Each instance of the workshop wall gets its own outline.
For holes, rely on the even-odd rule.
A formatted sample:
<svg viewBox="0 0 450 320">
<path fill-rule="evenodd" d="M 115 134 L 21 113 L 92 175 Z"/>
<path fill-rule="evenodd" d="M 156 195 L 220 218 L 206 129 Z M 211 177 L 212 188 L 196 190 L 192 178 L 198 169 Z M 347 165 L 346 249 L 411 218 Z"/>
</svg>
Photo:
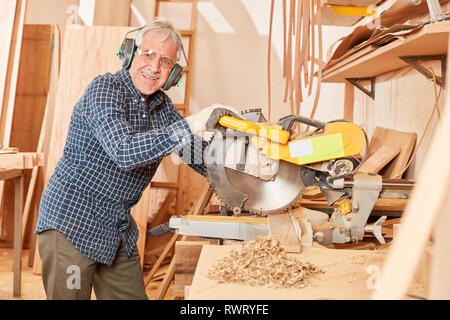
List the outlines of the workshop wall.
<svg viewBox="0 0 450 320">
<path fill-rule="evenodd" d="M 406 178 L 412 178 L 416 177 L 427 154 L 427 150 L 430 143 L 433 138 L 433 133 L 435 129 L 439 124 L 438 116 L 436 111 L 432 114 L 435 103 L 435 88 L 433 82 L 427 79 L 421 74 L 414 69 L 409 68 L 393 80 L 383 81 L 383 77 L 378 77 L 375 87 L 375 101 L 357 89 L 355 89 L 354 114 L 354 122 L 362 126 L 371 138 L 376 126 L 408 132 L 417 132 L 417 138 L 416 148 L 425 131 L 427 124 L 430 118 L 430 123 L 422 142 L 416 154 L 415 158 L 406 172 Z M 441 114 L 445 109 L 446 91 L 442 90 L 438 105 Z M 441 75 L 440 64 L 438 63 L 423 64 L 428 68 L 432 67 L 436 75 Z M 439 94 L 440 87 L 436 86 L 437 93 Z"/>
</svg>

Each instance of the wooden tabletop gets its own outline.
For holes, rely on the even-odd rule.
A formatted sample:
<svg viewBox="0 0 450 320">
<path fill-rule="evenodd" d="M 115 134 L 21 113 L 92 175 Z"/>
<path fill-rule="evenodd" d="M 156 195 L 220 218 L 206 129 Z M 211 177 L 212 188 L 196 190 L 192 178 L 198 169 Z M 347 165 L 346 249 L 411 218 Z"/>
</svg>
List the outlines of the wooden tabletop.
<svg viewBox="0 0 450 320">
<path fill-rule="evenodd" d="M 274 300 L 278 299 L 287 300 L 320 299 L 370 299 L 377 274 L 381 269 L 388 250 L 371 251 L 367 250 L 352 250 L 317 248 L 302 248 L 301 254 L 288 254 L 301 260 L 310 262 L 323 269 L 325 273 L 314 276 L 308 286 L 302 289 L 284 288 L 253 287 L 245 285 L 230 283 L 221 283 L 207 278 L 208 270 L 213 267 L 218 259 L 227 255 L 230 251 L 239 247 L 239 245 L 204 245 L 199 260 L 189 293 L 186 299 L 193 300 Z M 415 287 L 416 294 L 424 294 L 424 287 Z"/>
</svg>

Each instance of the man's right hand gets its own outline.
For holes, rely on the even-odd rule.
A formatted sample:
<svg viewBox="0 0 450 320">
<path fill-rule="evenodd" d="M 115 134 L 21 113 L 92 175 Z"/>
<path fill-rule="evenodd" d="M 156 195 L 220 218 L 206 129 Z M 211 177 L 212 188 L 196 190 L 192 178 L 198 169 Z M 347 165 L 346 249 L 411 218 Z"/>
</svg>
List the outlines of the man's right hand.
<svg viewBox="0 0 450 320">
<path fill-rule="evenodd" d="M 231 115 L 237 117 L 239 117 L 240 112 L 230 106 L 219 104 L 214 104 L 197 113 L 187 117 L 186 120 L 193 134 L 197 134 L 203 132 L 207 130 L 207 122 L 209 127 L 213 125 L 216 125 L 220 117 L 224 115 Z"/>
</svg>

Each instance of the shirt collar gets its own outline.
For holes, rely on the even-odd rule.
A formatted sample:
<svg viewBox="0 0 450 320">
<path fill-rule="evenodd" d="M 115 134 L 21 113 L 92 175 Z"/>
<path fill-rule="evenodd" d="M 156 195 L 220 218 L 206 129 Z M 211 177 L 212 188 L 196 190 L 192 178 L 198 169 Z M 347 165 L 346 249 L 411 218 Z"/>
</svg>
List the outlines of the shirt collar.
<svg viewBox="0 0 450 320">
<path fill-rule="evenodd" d="M 143 97 L 141 93 L 137 90 L 132 81 L 131 76 L 129 73 L 129 70 L 124 68 L 118 72 L 119 75 L 123 81 L 127 88 L 132 94 L 134 98 L 140 99 Z M 161 104 L 164 100 L 165 93 L 160 89 L 155 92 L 149 96 L 149 111 L 150 111 L 155 107 Z"/>
</svg>

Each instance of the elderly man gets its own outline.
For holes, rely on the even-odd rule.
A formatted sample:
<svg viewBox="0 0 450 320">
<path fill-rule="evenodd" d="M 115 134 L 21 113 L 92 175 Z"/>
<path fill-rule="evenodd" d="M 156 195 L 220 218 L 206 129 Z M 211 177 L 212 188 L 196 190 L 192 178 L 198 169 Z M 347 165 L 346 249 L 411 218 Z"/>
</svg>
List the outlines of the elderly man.
<svg viewBox="0 0 450 320">
<path fill-rule="evenodd" d="M 138 201 L 151 180 L 163 157 L 175 151 L 197 172 L 206 176 L 206 171 L 202 161 L 202 150 L 206 144 L 196 133 L 203 128 L 215 107 L 211 107 L 184 119 L 175 108 L 169 98 L 161 89 L 169 78 L 182 49 L 181 38 L 169 21 L 157 19 L 137 33 L 131 64 L 114 74 L 107 73 L 94 79 L 74 107 L 64 151 L 42 195 L 37 226 L 39 251 L 42 259 L 42 277 L 48 299 L 90 299 L 92 287 L 98 299 L 147 299 L 136 245 L 138 232 L 136 224 L 130 215 L 130 210 Z"/>
</svg>

